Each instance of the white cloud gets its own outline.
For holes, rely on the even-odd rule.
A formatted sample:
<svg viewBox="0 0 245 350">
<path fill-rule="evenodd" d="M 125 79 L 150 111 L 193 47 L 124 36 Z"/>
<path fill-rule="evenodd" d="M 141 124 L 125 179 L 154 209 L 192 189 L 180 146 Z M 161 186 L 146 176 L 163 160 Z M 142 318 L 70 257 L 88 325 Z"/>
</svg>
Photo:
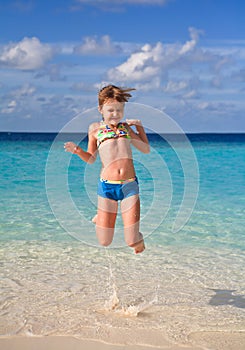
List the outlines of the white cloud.
<svg viewBox="0 0 245 350">
<path fill-rule="evenodd" d="M 11 114 L 15 111 L 17 104 L 18 103 L 14 100 L 12 100 L 8 103 L 7 107 L 2 109 L 1 112 L 1 113 L 6 114 Z"/>
<path fill-rule="evenodd" d="M 179 81 L 177 82 L 170 80 L 164 88 L 164 92 L 171 93 L 175 93 L 185 89 L 188 87 L 188 83 L 185 81 Z"/>
<path fill-rule="evenodd" d="M 3 96 L 1 96 L 2 98 L 1 104 L 4 106 L 1 110 L 0 112 L 4 114 L 18 114 L 21 110 L 25 110 L 25 114 L 26 114 L 31 105 L 35 104 L 33 96 L 35 95 L 36 91 L 36 87 L 28 83 L 26 83 L 21 86 L 10 91 Z"/>
<path fill-rule="evenodd" d="M 159 77 L 154 77 L 150 82 L 146 82 L 142 84 L 140 83 L 136 83 L 135 86 L 136 90 L 147 91 L 147 92 L 152 90 L 159 89 L 160 87 L 161 81 Z"/>
<path fill-rule="evenodd" d="M 197 109 L 204 111 L 211 112 L 216 112 L 214 113 L 219 114 L 223 115 L 225 113 L 229 112 L 234 111 L 235 107 L 234 103 L 229 102 L 217 101 L 200 101 L 196 106 Z"/>
<path fill-rule="evenodd" d="M 230 66 L 228 65 L 232 64 L 233 59 L 232 61 L 231 57 L 228 56 L 224 56 L 215 64 L 214 68 L 217 73 L 221 71 L 225 66 Z"/>
<path fill-rule="evenodd" d="M 30 85 L 31 84 L 24 84 L 23 86 L 13 92 L 13 93 L 16 97 L 21 98 L 19 97 L 31 96 L 36 92 L 36 88 L 35 87 Z"/>
<path fill-rule="evenodd" d="M 108 75 L 109 79 L 112 79 L 122 81 L 137 81 L 146 80 L 153 77 L 158 73 L 159 69 L 159 61 L 161 58 L 163 51 L 163 46 L 161 43 L 157 43 L 153 48 L 151 45 L 147 44 L 142 47 L 138 52 L 134 53 L 130 56 L 126 62 L 113 69 L 109 70 Z"/>
<path fill-rule="evenodd" d="M 66 80 L 66 76 L 62 75 L 61 72 L 62 64 L 48 64 L 38 71 L 34 78 L 38 79 L 43 78 L 43 77 L 48 76 L 50 81 L 64 81 Z"/>
<path fill-rule="evenodd" d="M 198 43 L 200 31 L 194 28 L 189 28 L 191 39 L 182 45 L 173 44 L 163 45 L 160 41 L 154 46 L 147 44 L 143 46 L 136 52 L 132 53 L 126 62 L 108 71 L 108 78 L 121 81 L 141 81 L 148 80 L 159 74 L 163 75 L 165 73 L 170 69 L 176 68 L 177 69 L 181 68 L 181 64 L 189 65 L 190 61 L 190 55 Z M 193 54 L 193 61 L 210 60 L 210 57 L 206 58 L 206 53 L 199 50 L 196 50 L 195 54 Z"/>
<path fill-rule="evenodd" d="M 176 96 L 179 98 L 184 99 L 194 99 L 199 98 L 199 93 L 198 89 L 199 89 L 201 84 L 199 78 L 194 76 L 190 79 L 184 80 L 169 80 L 165 86 L 164 85 L 163 91 L 168 94 Z"/>
<path fill-rule="evenodd" d="M 190 35 L 191 39 L 191 40 L 186 42 L 181 48 L 179 52 L 180 56 L 181 55 L 185 54 L 193 49 L 194 49 L 197 44 L 199 40 L 199 34 L 203 33 L 203 32 L 192 27 L 190 27 L 189 30 Z"/>
<path fill-rule="evenodd" d="M 86 82 L 83 81 L 75 83 L 71 86 L 71 90 L 76 91 L 92 92 L 95 93 L 96 89 L 100 89 L 99 87 L 95 87 L 93 84 L 89 84 Z"/>
<path fill-rule="evenodd" d="M 55 51 L 50 45 L 46 44 L 42 44 L 38 38 L 34 37 L 30 38 L 26 37 L 17 43 L 12 43 L 5 46 L 0 50 L 0 65 L 14 68 L 22 70 L 33 70 L 41 68 L 45 63 L 53 57 Z"/>
<path fill-rule="evenodd" d="M 184 41 L 165 44 L 164 42 L 152 43 L 114 42 L 109 36 L 87 37 L 81 42 L 59 43 L 60 51 L 55 50 L 57 43 L 46 45 L 35 38 L 26 38 L 19 42 L 0 47 L 1 81 L 0 108 L 3 115 L 6 115 L 2 128 L 8 129 L 57 128 L 71 116 L 83 108 L 88 108 L 97 104 L 96 92 L 104 85 L 111 83 L 135 87 L 138 91 L 135 96 L 136 101 L 153 105 L 157 108 L 165 106 L 165 111 L 177 118 L 182 118 L 183 122 L 192 116 L 198 116 L 193 122 L 199 127 L 200 116 L 209 116 L 209 120 L 233 115 L 238 111 L 241 115 L 244 109 L 243 88 L 245 77 L 244 63 L 233 47 L 218 46 L 203 46 L 199 43 L 201 31 L 189 28 L 189 37 Z M 99 60 L 91 60 L 89 56 L 82 58 L 75 54 L 105 56 L 110 53 L 110 59 L 103 57 Z M 60 54 L 59 61 L 47 62 L 56 52 Z M 33 116 L 22 126 L 23 118 L 31 115 Z M 13 67 L 19 70 L 3 69 L 6 67 Z M 111 68 L 106 76 L 106 70 L 114 62 Z M 70 93 L 74 100 L 66 98 Z M 121 55 L 116 55 L 121 49 Z"/>
<path fill-rule="evenodd" d="M 224 88 L 222 81 L 225 74 L 221 74 L 235 61 L 228 56 L 212 52 L 212 50 L 198 46 L 200 34 L 203 32 L 194 28 L 189 28 L 190 37 L 191 39 L 182 44 L 172 43 L 174 44 L 163 44 L 161 41 L 154 45 L 145 44 L 130 55 L 125 62 L 111 69 L 106 73 L 109 80 L 119 83 L 130 82 L 137 86 L 143 91 L 148 91 L 149 86 L 156 89 L 161 88 L 165 93 L 185 99 L 196 99 L 201 97 L 201 92 L 206 83 L 215 88 Z M 213 79 L 218 76 L 219 82 Z"/>
<path fill-rule="evenodd" d="M 105 35 L 100 38 L 94 37 L 85 37 L 83 41 L 82 45 L 76 46 L 74 49 L 74 53 L 78 54 L 87 55 L 108 55 L 113 54 L 120 53 L 122 50 L 120 46 L 112 42 L 109 36 Z"/>
<path fill-rule="evenodd" d="M 189 91 L 182 95 L 182 98 L 185 99 L 192 99 L 196 98 L 195 99 L 200 97 L 200 96 L 197 90 L 193 89 Z"/>
</svg>

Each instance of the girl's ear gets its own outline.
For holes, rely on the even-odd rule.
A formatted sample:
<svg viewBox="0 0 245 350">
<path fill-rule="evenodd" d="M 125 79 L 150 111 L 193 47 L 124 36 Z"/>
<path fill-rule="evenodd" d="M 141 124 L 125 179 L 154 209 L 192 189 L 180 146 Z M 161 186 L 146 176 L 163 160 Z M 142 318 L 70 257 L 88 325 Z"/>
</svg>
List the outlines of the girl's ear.
<svg viewBox="0 0 245 350">
<path fill-rule="evenodd" d="M 104 120 L 102 109 L 102 106 L 98 106 L 98 110 L 99 112 L 102 116 L 102 120 Z"/>
</svg>

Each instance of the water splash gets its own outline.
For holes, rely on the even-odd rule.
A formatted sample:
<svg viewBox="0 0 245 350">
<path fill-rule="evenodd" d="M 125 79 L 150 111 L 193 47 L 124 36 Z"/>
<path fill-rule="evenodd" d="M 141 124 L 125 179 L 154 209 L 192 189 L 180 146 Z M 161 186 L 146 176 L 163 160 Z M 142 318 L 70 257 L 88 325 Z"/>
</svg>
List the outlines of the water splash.
<svg viewBox="0 0 245 350">
<path fill-rule="evenodd" d="M 108 312 L 109 311 L 116 309 L 119 305 L 120 301 L 118 295 L 118 289 L 115 282 L 115 278 L 112 269 L 111 258 L 108 249 L 105 248 L 106 254 L 108 260 L 109 266 L 109 279 L 108 284 L 109 282 L 109 287 L 112 287 L 112 293 L 108 301 L 105 302 L 105 308 Z"/>
<path fill-rule="evenodd" d="M 118 311 L 123 315 L 126 316 L 131 316 L 136 317 L 142 312 L 149 308 L 153 305 L 158 303 L 158 295 L 156 294 L 153 299 L 149 300 L 143 300 L 141 303 L 137 304 L 137 303 L 135 304 L 133 303 L 128 306 L 124 307 L 123 306 L 121 310 Z"/>
<path fill-rule="evenodd" d="M 109 268 L 109 287 L 113 290 L 111 295 L 104 305 L 106 311 L 114 311 L 118 314 L 123 316 L 136 317 L 142 312 L 149 308 L 153 305 L 158 303 L 158 294 L 159 286 L 157 286 L 156 290 L 153 294 L 151 293 L 143 298 L 139 298 L 132 302 L 128 305 L 121 305 L 121 303 L 118 294 L 118 288 L 116 284 L 115 275 L 113 274 L 111 257 L 108 250 L 106 248 L 106 255 L 108 260 Z M 149 298 L 150 295 L 150 300 Z"/>
<path fill-rule="evenodd" d="M 118 295 L 117 293 L 118 289 L 115 283 L 114 282 L 112 286 L 113 290 L 112 294 L 109 299 L 109 300 L 105 302 L 105 307 L 107 311 L 110 311 L 115 309 L 119 306 L 120 302 L 119 297 L 118 299 Z"/>
</svg>

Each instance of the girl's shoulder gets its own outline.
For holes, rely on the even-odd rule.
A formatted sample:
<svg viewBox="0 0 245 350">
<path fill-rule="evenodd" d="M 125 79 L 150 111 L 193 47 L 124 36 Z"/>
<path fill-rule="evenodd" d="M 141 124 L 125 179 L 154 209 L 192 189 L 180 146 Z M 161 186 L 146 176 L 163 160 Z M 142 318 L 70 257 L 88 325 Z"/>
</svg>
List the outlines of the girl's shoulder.
<svg viewBox="0 0 245 350">
<path fill-rule="evenodd" d="M 99 129 L 101 124 L 99 123 L 101 122 L 95 122 L 91 124 L 90 123 L 89 129 L 89 133 L 93 134 L 99 131 L 97 130 Z"/>
<path fill-rule="evenodd" d="M 95 122 L 91 124 L 90 124 L 88 132 L 88 136 L 91 143 L 92 142 L 97 143 L 97 136 L 100 125 L 100 123 L 99 122 Z"/>
</svg>

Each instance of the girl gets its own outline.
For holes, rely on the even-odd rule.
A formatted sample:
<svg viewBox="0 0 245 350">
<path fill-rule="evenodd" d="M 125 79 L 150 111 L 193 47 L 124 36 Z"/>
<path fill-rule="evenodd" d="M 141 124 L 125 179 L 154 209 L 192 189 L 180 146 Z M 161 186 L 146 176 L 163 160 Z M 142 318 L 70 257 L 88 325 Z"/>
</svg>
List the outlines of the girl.
<svg viewBox="0 0 245 350">
<path fill-rule="evenodd" d="M 97 153 L 99 153 L 102 165 L 98 187 L 98 210 L 96 215 L 93 220 L 96 225 L 96 233 L 100 244 L 104 246 L 110 245 L 113 239 L 118 206 L 118 201 L 120 201 L 121 207 L 121 211 L 124 227 L 124 234 L 127 245 L 134 248 L 136 254 L 142 252 L 145 248 L 143 237 L 139 231 L 140 211 L 139 188 L 132 157 L 131 144 L 144 153 L 149 153 L 150 149 L 148 140 L 140 120 L 136 119 L 127 119 L 126 122 L 121 122 L 124 116 L 124 108 L 125 104 L 131 96 L 128 92 L 136 89 L 125 89 L 112 85 L 108 85 L 100 90 L 98 95 L 99 103 L 98 109 L 102 116 L 102 121 L 90 125 L 88 135 L 88 149 L 86 151 L 72 142 L 65 143 L 64 147 L 66 151 L 76 154 L 84 161 L 91 164 L 95 161 Z M 136 129 L 136 133 L 131 127 L 133 124 Z"/>
</svg>

